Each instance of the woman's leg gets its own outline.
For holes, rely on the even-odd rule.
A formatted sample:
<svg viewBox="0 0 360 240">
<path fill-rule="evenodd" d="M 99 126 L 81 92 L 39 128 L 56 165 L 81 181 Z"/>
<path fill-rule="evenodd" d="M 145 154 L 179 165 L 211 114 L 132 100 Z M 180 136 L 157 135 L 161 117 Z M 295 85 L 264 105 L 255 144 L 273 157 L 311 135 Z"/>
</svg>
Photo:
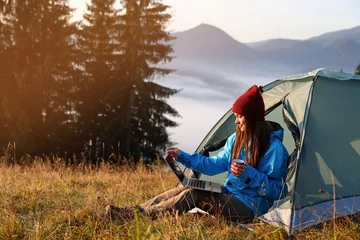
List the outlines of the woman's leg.
<svg viewBox="0 0 360 240">
<path fill-rule="evenodd" d="M 200 208 L 214 215 L 219 214 L 223 215 L 227 219 L 231 221 L 246 222 L 251 220 L 254 216 L 252 210 L 234 196 L 229 194 L 221 193 L 217 193 L 187 188 L 181 186 L 169 190 L 151 199 L 137 207 L 143 213 L 154 216 L 154 215 L 168 211 L 177 211 L 181 214 L 190 210 L 196 207 Z M 128 212 L 133 213 L 134 209 L 130 208 L 120 208 L 112 206 L 108 206 L 107 212 L 117 215 L 129 215 L 128 217 L 133 216 Z"/>
<path fill-rule="evenodd" d="M 174 207 L 174 206 L 185 193 L 191 190 L 192 189 L 184 188 L 183 186 L 179 186 L 177 187 L 169 190 L 151 199 L 140 205 L 139 206 L 142 211 L 148 214 L 155 213 L 157 213 L 167 211 L 171 211 Z"/>
<path fill-rule="evenodd" d="M 196 207 L 200 208 L 213 214 L 222 214 L 227 220 L 245 222 L 254 218 L 253 211 L 238 199 L 231 195 L 223 193 L 215 193 L 207 191 L 185 188 L 181 186 L 167 191 L 140 205 L 140 209 L 149 214 L 154 214 L 166 211 L 170 211 L 177 210 L 180 214 L 188 211 Z"/>
<path fill-rule="evenodd" d="M 121 220 L 126 220 L 133 219 L 134 212 L 137 208 L 141 212 L 151 216 L 155 217 L 157 213 L 168 211 L 170 211 L 173 209 L 174 205 L 189 189 L 184 188 L 183 186 L 180 186 L 169 190 L 153 198 L 138 206 L 132 207 L 119 207 L 111 205 L 106 206 L 106 211 L 107 215 L 111 216 L 112 219 Z"/>
<path fill-rule="evenodd" d="M 188 189 L 190 190 L 185 192 L 178 200 L 174 205 L 174 209 L 180 212 L 185 212 L 195 207 L 201 208 L 203 210 L 215 215 L 220 214 L 230 221 L 247 222 L 253 219 L 254 217 L 253 211 L 249 208 L 242 202 L 238 199 L 232 195 L 223 193 L 215 193 L 211 192 L 192 189 Z"/>
</svg>

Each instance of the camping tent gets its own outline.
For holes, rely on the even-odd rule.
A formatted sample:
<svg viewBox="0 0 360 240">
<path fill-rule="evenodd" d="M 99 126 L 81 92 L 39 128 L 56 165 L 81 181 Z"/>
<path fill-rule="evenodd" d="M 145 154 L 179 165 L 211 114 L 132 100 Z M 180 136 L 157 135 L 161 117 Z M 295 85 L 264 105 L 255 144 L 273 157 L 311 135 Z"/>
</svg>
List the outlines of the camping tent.
<svg viewBox="0 0 360 240">
<path fill-rule="evenodd" d="M 318 69 L 311 72 L 279 79 L 260 88 L 264 99 L 266 112 L 266 119 L 278 122 L 282 125 L 285 131 L 284 144 L 291 155 L 288 162 L 289 168 L 287 179 L 288 193 L 284 199 L 279 199 L 268 212 L 260 217 L 263 220 L 284 228 L 290 234 L 294 234 L 309 227 L 337 217 L 353 214 L 360 211 L 360 90 L 360 76 L 343 73 L 332 72 L 325 69 Z M 197 151 L 205 155 L 215 155 L 222 147 L 227 137 L 234 132 L 234 117 L 230 109 L 218 122 L 200 144 Z M 212 177 L 195 174 L 202 179 L 210 179 L 223 183 L 225 175 L 219 175 Z"/>
</svg>

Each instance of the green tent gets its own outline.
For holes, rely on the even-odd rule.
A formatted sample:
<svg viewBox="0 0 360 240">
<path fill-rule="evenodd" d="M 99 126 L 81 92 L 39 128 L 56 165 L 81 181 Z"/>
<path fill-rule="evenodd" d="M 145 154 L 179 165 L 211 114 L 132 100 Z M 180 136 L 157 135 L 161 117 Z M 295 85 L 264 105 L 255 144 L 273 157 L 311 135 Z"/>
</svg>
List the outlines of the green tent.
<svg viewBox="0 0 360 240">
<path fill-rule="evenodd" d="M 265 221 L 284 228 L 290 234 L 294 234 L 309 227 L 337 217 L 353 214 L 360 211 L 360 76 L 330 71 L 326 69 L 318 69 L 311 72 L 283 78 L 261 87 L 262 94 L 265 102 L 266 119 L 280 123 L 285 131 L 284 144 L 291 155 L 288 162 L 289 169 L 287 178 L 288 192 L 286 198 L 277 200 L 271 209 L 259 218 Z M 218 122 L 199 145 L 197 151 L 205 155 L 212 156 L 222 149 L 227 137 L 235 131 L 234 117 L 230 109 Z M 195 172 L 198 177 L 223 183 L 226 175 L 209 176 L 201 175 Z"/>
</svg>

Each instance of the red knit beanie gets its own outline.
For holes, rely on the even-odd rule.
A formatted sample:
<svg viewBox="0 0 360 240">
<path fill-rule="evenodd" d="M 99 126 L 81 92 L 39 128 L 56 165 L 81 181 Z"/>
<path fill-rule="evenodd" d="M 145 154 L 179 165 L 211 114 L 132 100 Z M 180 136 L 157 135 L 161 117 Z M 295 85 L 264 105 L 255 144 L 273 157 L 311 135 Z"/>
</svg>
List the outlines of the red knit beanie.
<svg viewBox="0 0 360 240">
<path fill-rule="evenodd" d="M 258 121 L 264 121 L 265 119 L 265 108 L 263 99 L 259 89 L 258 86 L 254 85 L 249 89 L 234 102 L 232 109 L 233 112 L 246 117 L 248 119 Z"/>
</svg>

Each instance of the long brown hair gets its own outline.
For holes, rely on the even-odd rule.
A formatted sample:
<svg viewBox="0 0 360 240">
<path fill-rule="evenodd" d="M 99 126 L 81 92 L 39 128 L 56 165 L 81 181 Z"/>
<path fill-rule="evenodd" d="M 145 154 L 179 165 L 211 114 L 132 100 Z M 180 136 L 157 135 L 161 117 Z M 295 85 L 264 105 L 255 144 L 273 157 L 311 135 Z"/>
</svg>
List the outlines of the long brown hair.
<svg viewBox="0 0 360 240">
<path fill-rule="evenodd" d="M 257 168 L 259 162 L 264 155 L 269 146 L 270 142 L 271 125 L 265 121 L 249 121 L 245 117 L 246 124 L 246 128 L 245 133 L 241 131 L 237 125 L 236 128 L 236 137 L 234 145 L 232 152 L 232 159 L 238 158 L 241 150 L 243 147 L 245 150 L 245 155 L 247 164 L 253 167 Z"/>
</svg>

